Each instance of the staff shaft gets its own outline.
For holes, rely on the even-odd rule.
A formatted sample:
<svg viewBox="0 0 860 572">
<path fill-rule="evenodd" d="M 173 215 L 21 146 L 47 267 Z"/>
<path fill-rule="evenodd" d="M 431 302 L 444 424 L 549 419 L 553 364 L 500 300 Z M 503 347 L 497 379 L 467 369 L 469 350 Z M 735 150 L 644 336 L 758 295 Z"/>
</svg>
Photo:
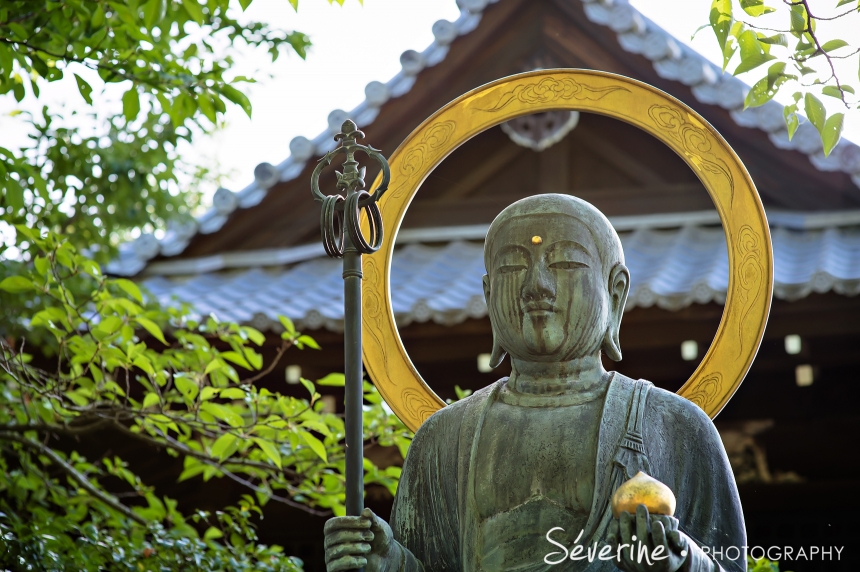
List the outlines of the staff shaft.
<svg viewBox="0 0 860 572">
<path fill-rule="evenodd" d="M 363 388 L 362 339 L 361 322 L 362 278 L 361 255 L 347 236 L 343 260 L 343 272 L 345 305 L 344 324 L 345 346 L 345 422 L 346 444 L 346 513 L 350 516 L 358 516 L 363 508 Z"/>
</svg>

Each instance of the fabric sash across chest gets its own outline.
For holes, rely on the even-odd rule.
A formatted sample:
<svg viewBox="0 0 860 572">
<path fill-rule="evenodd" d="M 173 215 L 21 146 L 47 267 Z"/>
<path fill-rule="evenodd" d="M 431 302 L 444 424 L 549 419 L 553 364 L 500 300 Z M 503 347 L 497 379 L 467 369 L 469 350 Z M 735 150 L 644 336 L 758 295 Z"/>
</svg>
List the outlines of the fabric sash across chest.
<svg viewBox="0 0 860 572">
<path fill-rule="evenodd" d="M 609 500 L 616 489 L 625 481 L 640 471 L 648 473 L 650 469 L 643 440 L 643 426 L 647 396 L 652 384 L 644 380 L 635 381 L 619 374 L 613 374 L 603 407 L 597 456 L 595 460 L 595 484 L 591 512 L 578 544 L 588 547 L 601 544 L 612 517 Z M 459 458 L 468 460 L 468 467 L 459 467 L 467 473 L 465 495 L 461 498 L 464 502 L 464 518 L 460 519 L 462 538 L 472 537 L 476 542 L 461 542 L 463 571 L 501 571 L 536 572 L 550 570 L 572 570 L 592 572 L 615 571 L 613 562 L 597 560 L 592 562 L 582 561 L 550 566 L 541 560 L 526 564 L 511 562 L 512 566 L 494 561 L 491 567 L 482 566 L 482 556 L 490 556 L 494 552 L 482 544 L 483 526 L 478 515 L 475 483 L 477 448 L 484 421 L 488 411 L 506 380 L 501 380 L 493 388 L 471 424 L 474 431 L 469 441 L 470 453 Z M 555 547 L 543 540 L 547 547 L 546 554 L 550 553 Z M 561 517 L 563 510 L 551 511 Z M 580 531 L 575 531 L 571 536 L 575 538 Z M 495 520 L 506 515 L 496 515 Z"/>
</svg>

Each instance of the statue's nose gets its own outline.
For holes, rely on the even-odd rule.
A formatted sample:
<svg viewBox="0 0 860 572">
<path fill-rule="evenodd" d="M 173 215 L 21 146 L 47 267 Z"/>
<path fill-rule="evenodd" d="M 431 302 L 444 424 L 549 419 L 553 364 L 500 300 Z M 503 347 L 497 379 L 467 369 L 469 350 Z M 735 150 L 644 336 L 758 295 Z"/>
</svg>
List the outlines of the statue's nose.
<svg viewBox="0 0 860 572">
<path fill-rule="evenodd" d="M 527 273 L 522 290 L 522 297 L 527 300 L 534 300 L 555 299 L 555 284 L 551 273 L 544 263 L 537 263 L 531 267 Z"/>
</svg>

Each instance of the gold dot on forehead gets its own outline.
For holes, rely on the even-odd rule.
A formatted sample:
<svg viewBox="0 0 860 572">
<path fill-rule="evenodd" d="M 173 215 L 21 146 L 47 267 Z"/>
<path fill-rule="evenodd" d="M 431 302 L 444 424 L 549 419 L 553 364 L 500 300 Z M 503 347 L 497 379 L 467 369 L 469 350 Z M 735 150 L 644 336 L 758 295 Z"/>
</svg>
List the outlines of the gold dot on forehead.
<svg viewBox="0 0 860 572">
<path fill-rule="evenodd" d="M 541 237 L 536 235 L 537 236 L 533 236 L 531 239 L 532 244 L 537 245 L 543 244 L 542 243 L 543 241 Z"/>
</svg>

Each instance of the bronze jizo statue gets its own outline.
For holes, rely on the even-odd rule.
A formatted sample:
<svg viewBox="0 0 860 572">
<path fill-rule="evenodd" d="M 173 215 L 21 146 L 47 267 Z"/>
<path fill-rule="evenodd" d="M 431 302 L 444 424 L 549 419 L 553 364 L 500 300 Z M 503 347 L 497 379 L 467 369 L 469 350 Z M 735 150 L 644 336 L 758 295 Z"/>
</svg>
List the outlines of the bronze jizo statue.
<svg viewBox="0 0 860 572">
<path fill-rule="evenodd" d="M 366 508 L 362 516 L 332 518 L 324 529 L 328 572 L 363 568 L 368 572 L 528 572 L 550 570 L 654 572 L 744 571 L 746 541 L 741 507 L 731 469 L 718 434 L 708 416 L 694 403 L 642 380 L 637 381 L 602 368 L 601 351 L 614 361 L 620 361 L 619 329 L 630 282 L 620 241 L 606 217 L 589 203 L 565 194 L 533 195 L 511 205 L 494 220 L 486 237 L 484 289 L 494 336 L 491 365 L 498 366 L 508 353 L 512 361 L 511 375 L 435 413 L 419 428 L 406 458 L 389 525 Z M 678 498 L 675 516 L 649 515 L 645 506 L 614 519 L 609 502 L 616 488 L 641 471 L 668 485 Z"/>
</svg>

